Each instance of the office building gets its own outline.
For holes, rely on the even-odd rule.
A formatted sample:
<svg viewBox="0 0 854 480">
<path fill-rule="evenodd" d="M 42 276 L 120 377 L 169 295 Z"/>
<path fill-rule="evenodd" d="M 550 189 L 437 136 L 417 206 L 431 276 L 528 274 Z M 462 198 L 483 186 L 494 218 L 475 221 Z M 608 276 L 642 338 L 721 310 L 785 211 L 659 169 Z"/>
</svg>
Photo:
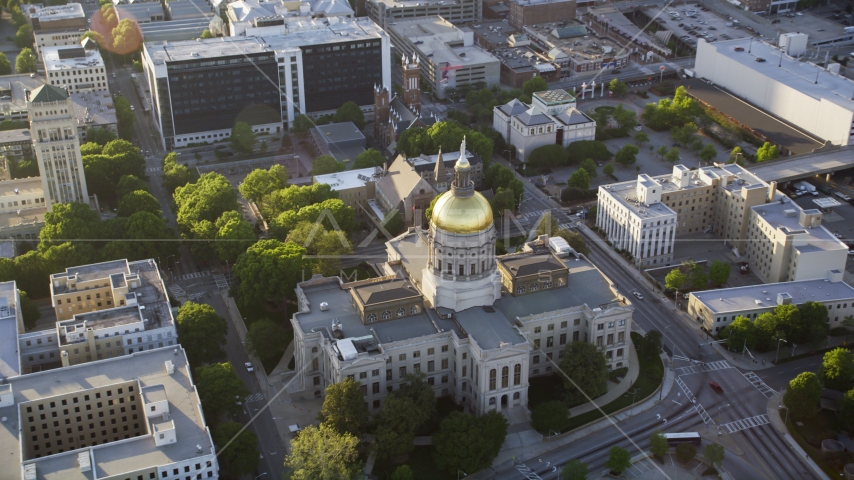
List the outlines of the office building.
<svg viewBox="0 0 854 480">
<path fill-rule="evenodd" d="M 143 2 L 141 3 L 135 2 L 130 4 L 120 4 L 115 6 L 116 17 L 120 21 L 124 19 L 128 19 L 139 25 L 155 22 L 162 22 L 166 19 L 163 6 L 158 2 Z"/>
<path fill-rule="evenodd" d="M 356 215 L 365 215 L 369 208 L 367 202 L 374 199 L 376 182 L 380 178 L 382 169 L 377 167 L 358 169 L 350 169 L 330 174 L 312 176 L 313 184 L 328 184 L 333 191 L 338 192 L 338 198 L 347 206 L 354 208 Z"/>
<path fill-rule="evenodd" d="M 854 81 L 808 62 L 803 62 L 786 54 L 783 50 L 762 42 L 746 38 L 707 43 L 702 38 L 698 41 L 695 74 L 698 78 L 703 78 L 728 91 L 754 107 L 764 111 L 823 141 L 836 145 L 853 145 L 854 141 L 851 133 L 854 128 L 854 101 L 850 92 L 854 92 Z"/>
<path fill-rule="evenodd" d="M 39 76 L 31 77 L 29 73 L 20 75 L 12 75 L 0 76 L 0 121 L 4 120 L 21 121 L 28 121 L 27 105 L 29 93 L 41 86 L 46 82 Z"/>
<path fill-rule="evenodd" d="M 368 16 L 388 32 L 388 27 L 401 20 L 422 19 L 439 16 L 455 24 L 463 24 L 482 20 L 483 0 L 427 0 L 416 2 L 408 0 L 363 0 L 365 10 Z"/>
<path fill-rule="evenodd" d="M 30 177 L 16 180 L 5 180 L 0 182 L 0 238 L 38 239 L 38 235 L 44 224 L 44 217 L 47 210 L 41 177 Z"/>
<path fill-rule="evenodd" d="M 740 316 L 753 320 L 764 313 L 771 312 L 779 305 L 789 304 L 799 306 L 807 302 L 818 302 L 828 309 L 828 328 L 842 327 L 841 321 L 847 316 L 854 314 L 854 288 L 842 281 L 843 272 L 837 268 L 825 272 L 825 276 L 811 279 L 693 292 L 689 294 L 688 313 L 700 322 L 706 330 L 716 334 Z"/>
<path fill-rule="evenodd" d="M 623 47 L 612 39 L 604 36 L 591 36 L 586 26 L 582 22 L 575 21 L 557 25 L 553 23 L 530 25 L 521 28 L 533 44 L 540 48 L 548 59 L 565 70 L 567 75 L 571 72 L 580 73 L 621 68 L 628 65 L 632 50 Z"/>
<path fill-rule="evenodd" d="M 474 189 L 468 162 L 462 155 L 455 165 L 453 185 L 435 203 L 429 228 L 414 227 L 386 243 L 388 262 L 381 264 L 382 278 L 346 283 L 338 277 L 324 278 L 319 275 L 297 285 L 298 312 L 292 317 L 297 372 L 292 395 L 321 397 L 326 386 L 349 377 L 361 383 L 361 392 L 372 413 L 381 410 L 384 397 L 405 382 L 407 373 L 424 373 L 436 395 L 450 395 L 469 412 L 479 414 L 494 410 L 502 411 L 527 404 L 528 378 L 553 372 L 567 342 L 586 341 L 602 347 L 609 368 L 628 366 L 633 306 L 611 288 L 611 282 L 581 255 L 562 261 L 549 252 L 546 237 L 530 243 L 522 252 L 500 257 L 495 255 L 496 232 L 489 202 Z"/>
<path fill-rule="evenodd" d="M 388 24 L 387 31 L 395 48 L 404 58 L 411 59 L 414 53 L 417 57 L 421 76 L 431 87 L 435 95 L 441 99 L 446 98 L 446 90 L 450 88 L 461 89 L 482 82 L 489 88 L 500 83 L 500 61 L 491 54 L 474 43 L 474 33 L 468 27 L 457 27 L 450 21 L 438 15 L 411 19 L 401 19 Z"/>
<path fill-rule="evenodd" d="M 576 98 L 565 91 L 560 89 L 533 93 L 530 106 L 516 99 L 504 105 L 494 107 L 493 128 L 500 133 L 508 144 L 516 147 L 516 158 L 525 162 L 531 152 L 540 147 L 551 144 L 566 146 L 576 141 L 595 139 L 596 122 L 576 107 Z"/>
<path fill-rule="evenodd" d="M 279 27 L 296 22 L 310 20 L 314 18 L 327 18 L 331 17 L 352 18 L 354 13 L 348 2 L 343 0 L 282 1 L 237 0 L 224 7 L 229 29 L 229 36 L 258 36 L 257 30 L 266 27 Z"/>
<path fill-rule="evenodd" d="M 46 83 L 66 90 L 71 93 L 81 93 L 108 89 L 107 80 L 104 63 L 99 51 L 94 44 L 85 49 L 83 45 L 59 47 L 42 47 L 42 61 L 45 69 Z"/>
<path fill-rule="evenodd" d="M 318 116 L 331 113 L 347 101 L 357 102 L 370 119 L 373 109 L 373 89 L 375 84 L 390 86 L 390 54 L 388 37 L 369 19 L 339 19 L 334 18 L 313 20 L 302 26 L 277 26 L 279 33 L 256 37 L 235 37 L 176 42 L 148 42 L 144 45 L 142 62 L 153 98 L 152 116 L 163 137 L 164 147 L 172 148 L 194 143 L 210 143 L 228 137 L 236 121 L 248 122 L 255 131 L 274 134 L 289 129 L 290 123 L 300 114 Z"/>
<path fill-rule="evenodd" d="M 44 7 L 37 5 L 22 5 L 21 7 L 32 28 L 37 56 L 41 57 L 43 47 L 79 45 L 82 34 L 88 29 L 87 17 L 80 3 L 69 3 L 62 5 Z"/>
<path fill-rule="evenodd" d="M 846 261 L 847 247 L 821 225 L 822 214 L 817 210 L 804 210 L 776 191 L 776 183 L 768 184 L 736 164 L 717 164 L 692 171 L 682 165 L 673 166 L 673 174 L 654 177 L 642 174 L 635 180 L 599 186 L 597 224 L 616 248 L 627 250 L 638 265 L 669 265 L 673 259 L 674 239 L 683 235 L 714 232 L 749 262 L 751 270 L 765 282 L 773 283 L 817 278 Z"/>
<path fill-rule="evenodd" d="M 574 20 L 576 17 L 576 0 L 513 0 L 509 2 L 509 24 L 518 29 L 522 29 L 523 26 L 551 22 L 560 22 L 568 20 Z"/>
<path fill-rule="evenodd" d="M 67 91 L 52 85 L 44 85 L 31 92 L 27 106 L 32 140 L 43 186 L 45 205 L 49 211 L 53 204 L 74 202 L 89 203 L 89 197 L 82 162 L 77 127 L 73 111 L 73 105 Z"/>
<path fill-rule="evenodd" d="M 20 159 L 24 157 L 31 158 L 32 154 L 32 142 L 29 130 L 7 130 L 5 131 L 0 131 L 0 155 L 4 156 L 7 158 Z"/>
<path fill-rule="evenodd" d="M 107 130 L 118 136 L 117 118 L 112 96 L 109 91 L 105 90 L 82 93 L 75 93 L 70 95 L 74 111 L 74 115 L 77 125 L 77 131 L 81 144 L 87 142 L 86 137 L 88 129 L 93 128 L 99 128 Z"/>
<path fill-rule="evenodd" d="M 122 260 L 67 268 L 65 272 L 51 274 L 51 300 L 58 320 L 56 325 L 57 343 L 63 366 L 128 354 L 138 351 L 177 344 L 177 334 L 164 283 L 153 259 L 130 262 Z"/>
</svg>

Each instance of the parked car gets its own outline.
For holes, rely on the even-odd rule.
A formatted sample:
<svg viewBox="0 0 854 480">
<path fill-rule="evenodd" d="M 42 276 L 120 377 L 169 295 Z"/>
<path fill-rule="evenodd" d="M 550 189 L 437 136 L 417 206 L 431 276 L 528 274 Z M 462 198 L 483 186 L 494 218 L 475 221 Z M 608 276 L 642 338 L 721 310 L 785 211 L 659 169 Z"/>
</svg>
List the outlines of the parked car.
<svg viewBox="0 0 854 480">
<path fill-rule="evenodd" d="M 254 368 L 251 362 L 247 362 L 246 361 L 245 366 L 248 372 L 254 372 Z"/>
<path fill-rule="evenodd" d="M 637 299 L 642 300 L 643 300 L 643 296 L 640 292 L 634 291 L 636 292 L 632 292 L 632 293 Z"/>
</svg>

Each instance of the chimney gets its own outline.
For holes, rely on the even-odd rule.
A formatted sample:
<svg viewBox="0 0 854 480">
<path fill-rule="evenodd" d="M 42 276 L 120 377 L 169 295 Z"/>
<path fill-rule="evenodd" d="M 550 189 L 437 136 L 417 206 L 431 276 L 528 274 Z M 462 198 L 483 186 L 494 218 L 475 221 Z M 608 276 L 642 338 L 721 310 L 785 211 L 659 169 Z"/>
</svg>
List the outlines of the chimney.
<svg viewBox="0 0 854 480">
<path fill-rule="evenodd" d="M 773 202 L 775 198 L 777 186 L 777 182 L 775 181 L 771 181 L 770 184 L 769 197 L 769 201 Z"/>
</svg>

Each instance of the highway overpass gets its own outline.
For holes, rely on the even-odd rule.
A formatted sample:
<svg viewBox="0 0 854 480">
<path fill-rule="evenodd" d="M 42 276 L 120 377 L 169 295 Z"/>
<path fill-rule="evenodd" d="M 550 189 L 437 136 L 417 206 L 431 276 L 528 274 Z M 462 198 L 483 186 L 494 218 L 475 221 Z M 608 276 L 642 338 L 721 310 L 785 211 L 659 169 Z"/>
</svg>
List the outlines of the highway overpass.
<svg viewBox="0 0 854 480">
<path fill-rule="evenodd" d="M 775 181 L 781 183 L 820 174 L 824 174 L 854 167 L 854 146 L 847 146 L 843 147 L 833 147 L 826 151 L 794 156 L 754 165 L 747 169 L 766 182 Z"/>
</svg>

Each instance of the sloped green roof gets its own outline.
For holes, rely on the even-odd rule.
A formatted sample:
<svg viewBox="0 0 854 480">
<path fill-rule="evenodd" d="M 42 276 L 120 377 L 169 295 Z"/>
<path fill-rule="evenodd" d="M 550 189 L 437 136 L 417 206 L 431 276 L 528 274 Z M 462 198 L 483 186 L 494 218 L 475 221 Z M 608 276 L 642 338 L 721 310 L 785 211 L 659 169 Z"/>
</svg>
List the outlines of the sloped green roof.
<svg viewBox="0 0 854 480">
<path fill-rule="evenodd" d="M 581 25 L 574 25 L 572 26 L 556 28 L 552 31 L 552 35 L 562 39 L 565 38 L 570 38 L 582 36 L 587 35 L 587 31 L 585 26 Z"/>
<path fill-rule="evenodd" d="M 58 87 L 47 84 L 40 86 L 32 92 L 30 101 L 34 103 L 41 103 L 63 101 L 67 99 L 68 95 L 66 91 Z"/>
</svg>

